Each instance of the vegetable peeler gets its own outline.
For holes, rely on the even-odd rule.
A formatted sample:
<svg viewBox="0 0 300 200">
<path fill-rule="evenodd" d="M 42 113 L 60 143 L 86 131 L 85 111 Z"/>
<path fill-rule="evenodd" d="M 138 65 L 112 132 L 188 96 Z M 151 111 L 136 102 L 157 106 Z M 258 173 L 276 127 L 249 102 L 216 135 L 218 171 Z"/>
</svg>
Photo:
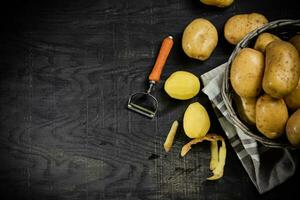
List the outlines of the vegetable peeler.
<svg viewBox="0 0 300 200">
<path fill-rule="evenodd" d="M 134 94 L 129 98 L 128 105 L 127 104 L 128 109 L 132 110 L 147 117 L 152 118 L 154 117 L 157 111 L 158 106 L 158 102 L 157 100 L 151 93 L 156 83 L 159 82 L 161 74 L 169 54 L 173 45 L 173 38 L 172 36 L 168 36 L 163 40 L 159 53 L 152 71 L 149 76 L 149 87 L 147 91 L 145 92 L 139 92 Z"/>
</svg>

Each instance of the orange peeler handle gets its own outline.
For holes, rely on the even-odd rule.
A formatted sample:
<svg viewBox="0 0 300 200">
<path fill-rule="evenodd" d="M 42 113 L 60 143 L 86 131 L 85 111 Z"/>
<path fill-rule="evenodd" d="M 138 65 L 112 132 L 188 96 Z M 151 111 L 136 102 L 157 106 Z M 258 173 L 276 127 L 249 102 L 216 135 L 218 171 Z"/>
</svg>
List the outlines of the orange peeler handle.
<svg viewBox="0 0 300 200">
<path fill-rule="evenodd" d="M 160 79 L 161 74 L 165 64 L 168 56 L 170 52 L 173 45 L 173 38 L 172 36 L 168 36 L 163 40 L 162 45 L 160 49 L 159 53 L 154 66 L 150 75 L 149 76 L 149 80 L 152 81 L 158 82 Z"/>
</svg>

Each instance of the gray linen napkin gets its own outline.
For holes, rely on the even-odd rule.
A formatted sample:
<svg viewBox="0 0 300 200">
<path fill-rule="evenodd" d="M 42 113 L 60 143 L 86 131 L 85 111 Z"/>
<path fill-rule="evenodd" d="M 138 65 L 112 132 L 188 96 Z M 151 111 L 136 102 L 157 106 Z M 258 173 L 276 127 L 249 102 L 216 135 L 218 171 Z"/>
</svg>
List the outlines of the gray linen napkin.
<svg viewBox="0 0 300 200">
<path fill-rule="evenodd" d="M 229 115 L 223 101 L 221 93 L 221 89 L 224 71 L 227 63 L 225 63 L 202 75 L 201 78 L 204 84 L 203 92 L 208 96 L 218 117 L 220 123 L 228 138 L 230 143 L 248 174 L 251 180 L 260 194 L 261 194 L 270 190 L 276 186 L 282 183 L 294 174 L 296 166 L 295 162 L 290 152 L 286 149 L 280 149 L 268 148 L 258 143 L 253 139 L 247 135 L 240 129 L 231 124 L 224 116 Z"/>
</svg>

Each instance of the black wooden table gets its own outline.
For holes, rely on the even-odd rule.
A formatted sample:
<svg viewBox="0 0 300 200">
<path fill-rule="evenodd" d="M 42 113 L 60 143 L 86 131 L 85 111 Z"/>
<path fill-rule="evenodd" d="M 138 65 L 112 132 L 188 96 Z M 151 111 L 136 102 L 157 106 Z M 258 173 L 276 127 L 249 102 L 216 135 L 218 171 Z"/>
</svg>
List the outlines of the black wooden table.
<svg viewBox="0 0 300 200">
<path fill-rule="evenodd" d="M 0 183 L 1 199 L 103 199 L 107 200 L 186 199 L 281 199 L 298 193 L 296 186 L 300 184 L 298 168 L 296 175 L 280 186 L 265 194 L 260 196 L 251 182 L 232 148 L 228 145 L 228 154 L 224 177 L 220 180 L 211 182 L 205 180 L 210 174 L 208 167 L 210 155 L 208 142 L 194 146 L 191 152 L 184 158 L 179 157 L 180 148 L 189 140 L 180 129 L 171 152 L 165 153 L 163 147 L 164 140 L 173 120 L 182 118 L 183 113 L 189 103 L 198 101 L 206 107 L 210 115 L 212 124 L 211 132 L 224 134 L 214 114 L 209 101 L 203 93 L 193 99 L 186 101 L 176 101 L 169 98 L 163 90 L 164 81 L 175 70 L 188 70 L 199 76 L 227 60 L 233 48 L 223 39 L 223 25 L 230 16 L 239 13 L 256 12 L 263 13 L 270 21 L 283 18 L 299 18 L 299 4 L 286 1 L 257 0 L 247 1 L 237 0 L 233 6 L 223 9 L 205 6 L 198 0 L 155 0 L 47 1 L 20 1 L 16 0 L 1 6 L 0 68 L 1 72 L 0 99 L 1 116 L 0 137 Z M 146 80 L 159 49 L 162 38 L 169 34 L 174 35 L 174 46 L 162 76 L 162 80 L 154 93 L 160 103 L 158 116 L 153 121 L 126 110 L 126 104 L 130 93 L 145 90 L 147 84 Z M 215 24 L 219 33 L 219 43 L 211 58 L 204 62 L 193 60 L 184 55 L 181 46 L 182 31 L 191 20 L 198 17 L 207 18 Z"/>
</svg>

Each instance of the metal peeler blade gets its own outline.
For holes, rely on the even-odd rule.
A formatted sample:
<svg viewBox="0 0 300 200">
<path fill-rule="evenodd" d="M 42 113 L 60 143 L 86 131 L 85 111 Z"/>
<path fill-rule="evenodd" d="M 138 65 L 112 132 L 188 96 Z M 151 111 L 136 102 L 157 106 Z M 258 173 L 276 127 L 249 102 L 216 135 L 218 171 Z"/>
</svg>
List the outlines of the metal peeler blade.
<svg viewBox="0 0 300 200">
<path fill-rule="evenodd" d="M 169 36 L 164 39 L 157 58 L 155 64 L 149 77 L 149 84 L 150 82 L 149 89 L 145 92 L 139 92 L 134 94 L 130 97 L 127 105 L 128 109 L 132 110 L 138 113 L 148 117 L 150 118 L 154 118 L 158 108 L 158 102 L 156 98 L 152 95 L 150 94 L 156 82 L 160 81 L 160 76 L 161 74 L 166 61 L 169 54 L 173 45 L 173 36 Z"/>
<path fill-rule="evenodd" d="M 152 118 L 154 117 L 157 111 L 158 106 L 158 102 L 156 98 L 152 95 L 148 93 L 142 92 L 138 92 L 140 93 L 136 93 L 131 96 L 128 102 L 128 108 L 136 112 L 146 116 Z"/>
</svg>

